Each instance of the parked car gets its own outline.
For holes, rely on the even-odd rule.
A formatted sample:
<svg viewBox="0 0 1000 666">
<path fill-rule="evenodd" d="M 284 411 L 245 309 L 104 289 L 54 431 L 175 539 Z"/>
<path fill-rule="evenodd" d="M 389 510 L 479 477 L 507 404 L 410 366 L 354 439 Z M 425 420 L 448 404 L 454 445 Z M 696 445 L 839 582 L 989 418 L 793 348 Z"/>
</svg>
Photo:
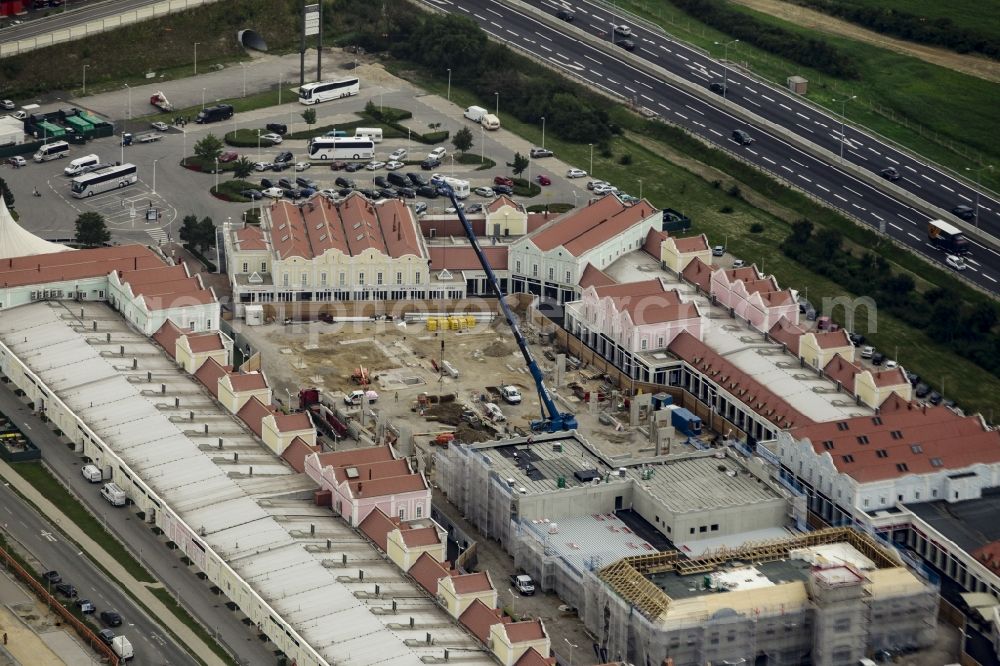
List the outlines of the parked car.
<svg viewBox="0 0 1000 666">
<path fill-rule="evenodd" d="M 337 171 L 345 169 L 346 163 L 338 160 L 331 163 L 329 168 L 334 171 Z"/>
<path fill-rule="evenodd" d="M 102 611 L 99 616 L 102 622 L 107 625 L 113 627 L 122 625 L 122 619 L 120 614 L 115 611 Z"/>
<path fill-rule="evenodd" d="M 373 190 L 368 188 L 363 188 L 355 190 L 370 200 L 374 200 L 379 198 L 377 193 Z"/>
<path fill-rule="evenodd" d="M 353 188 L 342 188 L 337 191 L 338 196 L 343 198 L 348 196 L 354 192 Z"/>
<path fill-rule="evenodd" d="M 75 604 L 82 614 L 91 614 L 96 611 L 96 607 L 90 600 L 86 599 L 78 599 Z"/>
<path fill-rule="evenodd" d="M 713 246 L 712 255 L 716 257 L 721 257 L 725 255 L 725 247 L 721 245 Z"/>
<path fill-rule="evenodd" d="M 494 192 L 490 187 L 481 186 L 477 187 L 473 190 L 475 194 L 479 195 L 479 196 L 492 198 L 494 196 Z"/>
<path fill-rule="evenodd" d="M 945 262 L 947 266 L 959 271 L 963 271 L 968 267 L 963 257 L 955 255 L 947 255 Z"/>
<path fill-rule="evenodd" d="M 312 189 L 317 190 L 319 189 L 316 183 L 306 178 L 302 177 L 296 177 L 295 182 L 298 186 Z"/>
<path fill-rule="evenodd" d="M 114 631 L 110 629 L 102 629 L 98 632 L 98 636 L 101 641 L 108 645 L 111 645 L 116 635 Z"/>
<path fill-rule="evenodd" d="M 425 177 L 418 173 L 413 173 L 411 172 L 406 174 L 406 176 L 414 186 L 423 186 L 429 184 Z"/>
<path fill-rule="evenodd" d="M 492 189 L 496 195 L 513 195 L 513 187 L 506 185 L 494 185 Z"/>
<path fill-rule="evenodd" d="M 362 169 L 364 165 L 360 163 L 354 162 L 350 162 L 345 165 L 344 170 L 347 172 L 352 173 L 358 171 Z"/>
<path fill-rule="evenodd" d="M 279 199 L 283 196 L 283 192 L 281 188 L 275 187 L 271 187 L 263 190 L 262 195 L 270 198 Z"/>
<path fill-rule="evenodd" d="M 514 183 L 512 179 L 508 177 L 504 176 L 495 176 L 494 181 L 494 185 L 504 185 L 509 187 L 513 187 Z"/>
<path fill-rule="evenodd" d="M 617 188 L 605 183 L 597 184 L 591 189 L 595 194 L 602 195 L 612 193 L 617 191 Z"/>
<path fill-rule="evenodd" d="M 861 358 L 866 359 L 864 358 L 870 359 L 875 352 L 875 348 L 869 345 L 862 348 L 860 355 Z"/>
<path fill-rule="evenodd" d="M 407 156 L 408 152 L 405 148 L 399 148 L 394 151 L 387 156 L 390 161 L 400 161 L 404 160 Z"/>
<path fill-rule="evenodd" d="M 435 199 L 439 196 L 437 188 L 433 186 L 429 185 L 424 185 L 417 188 L 417 194 L 420 196 L 431 199 Z"/>
<path fill-rule="evenodd" d="M 927 397 L 928 402 L 933 405 L 939 405 L 942 401 L 942 397 L 940 393 L 936 391 L 932 391 Z"/>
<path fill-rule="evenodd" d="M 920 382 L 920 377 L 918 374 L 911 372 L 907 372 L 906 377 L 911 386 L 915 386 Z"/>
<path fill-rule="evenodd" d="M 732 137 L 734 141 L 741 145 L 747 146 L 752 144 L 754 140 L 745 130 L 737 129 L 732 131 Z"/>
<path fill-rule="evenodd" d="M 262 172 L 272 168 L 272 163 L 268 162 L 255 162 L 254 165 L 254 170 Z"/>
<path fill-rule="evenodd" d="M 849 333 L 849 338 L 852 344 L 857 347 L 863 344 L 865 340 L 865 336 L 860 334 L 854 333 Z"/>
<path fill-rule="evenodd" d="M 62 582 L 62 577 L 58 572 L 54 570 L 50 570 L 43 573 L 41 578 L 46 582 L 52 584 L 56 584 Z"/>
<path fill-rule="evenodd" d="M 898 170 L 894 167 L 890 166 L 881 170 L 880 175 L 890 181 L 896 181 L 900 179 L 901 175 Z"/>
<path fill-rule="evenodd" d="M 966 205 L 957 205 L 951 209 L 951 213 L 963 220 L 970 221 L 976 218 L 975 210 L 971 207 Z"/>
<path fill-rule="evenodd" d="M 891 359 L 887 359 L 884 364 L 884 369 L 889 370 L 894 369 L 898 367 L 898 361 Z"/>
<path fill-rule="evenodd" d="M 592 180 L 587 183 L 587 189 L 592 190 L 599 185 L 609 185 L 608 181 L 598 180 Z"/>
<path fill-rule="evenodd" d="M 368 163 L 365 168 L 370 171 L 374 171 L 378 169 L 382 168 L 387 164 L 382 161 L 373 161 Z"/>
<path fill-rule="evenodd" d="M 12 110 L 16 107 L 15 103 L 11 100 L 7 99 L 2 99 L 4 100 L 0 100 L 0 106 L 5 110 Z"/>
<path fill-rule="evenodd" d="M 274 163 L 289 163 L 293 161 L 293 156 L 292 152 L 288 151 L 282 151 L 277 154 L 275 158 Z"/>
<path fill-rule="evenodd" d="M 307 187 L 303 187 L 298 190 L 297 195 L 300 198 L 307 198 L 313 195 L 317 192 L 317 188 Z"/>
<path fill-rule="evenodd" d="M 275 172 L 280 172 L 287 169 L 293 165 L 289 162 L 274 162 L 271 166 L 271 170 Z"/>
<path fill-rule="evenodd" d="M 530 576 L 523 574 L 515 574 L 510 576 L 510 584 L 523 596 L 530 596 L 534 594 L 535 590 L 535 586 L 534 582 Z"/>
<path fill-rule="evenodd" d="M 920 382 L 915 387 L 914 391 L 914 395 L 918 398 L 922 398 L 928 395 L 931 391 L 930 387 L 926 383 Z"/>
<path fill-rule="evenodd" d="M 635 43 L 630 39 L 619 39 L 615 41 L 616 45 L 628 51 L 634 51 L 635 47 Z"/>
<path fill-rule="evenodd" d="M 875 366 L 881 366 L 885 362 L 886 358 L 884 354 L 876 351 L 872 354 L 871 359 L 871 363 Z"/>
<path fill-rule="evenodd" d="M 274 184 L 270 179 L 266 178 L 262 178 L 261 181 L 261 189 L 264 189 L 269 188 L 274 186 Z"/>
<path fill-rule="evenodd" d="M 449 198 L 450 194 L 448 189 L 442 185 L 443 186 L 436 186 L 436 190 L 439 196 L 446 198 Z"/>
<path fill-rule="evenodd" d="M 390 187 L 390 185 L 387 180 L 385 176 L 376 176 L 373 181 L 377 186 L 381 188 L 385 188 Z"/>
<path fill-rule="evenodd" d="M 408 187 L 398 187 L 397 190 L 400 196 L 404 198 L 415 198 L 416 192 L 414 188 Z"/>
<path fill-rule="evenodd" d="M 457 212 L 457 210 L 464 210 L 464 204 L 460 202 L 457 209 L 451 206 L 444 208 L 444 212 L 448 214 L 453 214 Z"/>
<path fill-rule="evenodd" d="M 27 117 L 27 112 L 23 110 L 19 110 L 9 115 L 13 118 L 17 120 L 25 120 Z"/>
<path fill-rule="evenodd" d="M 566 172 L 566 177 L 572 179 L 578 178 L 582 178 L 587 176 L 586 172 L 580 169 L 575 168 L 571 168 Z"/>
<path fill-rule="evenodd" d="M 276 134 L 283 135 L 287 133 L 287 125 L 280 123 L 266 123 L 265 129 Z"/>
<path fill-rule="evenodd" d="M 263 194 L 259 190 L 253 189 L 241 190 L 241 196 L 253 200 L 259 200 L 263 198 Z"/>
<path fill-rule="evenodd" d="M 311 167 L 311 162 L 296 162 L 294 167 L 295 171 L 300 172 L 307 170 Z"/>
<path fill-rule="evenodd" d="M 541 158 L 550 157 L 554 155 L 553 151 L 543 148 L 536 147 L 530 149 L 529 153 L 531 158 Z"/>
<path fill-rule="evenodd" d="M 298 189 L 294 188 L 282 188 L 282 197 L 292 200 L 298 199 L 299 194 Z"/>
<path fill-rule="evenodd" d="M 543 186 L 547 186 L 551 185 L 551 179 L 547 176 L 543 174 L 539 174 L 536 178 L 538 184 Z"/>
<path fill-rule="evenodd" d="M 220 154 L 218 161 L 221 163 L 227 163 L 235 161 L 239 158 L 239 154 L 235 151 L 225 151 Z"/>
<path fill-rule="evenodd" d="M 400 169 L 406 165 L 403 162 L 395 160 L 391 160 L 385 163 L 385 169 L 388 171 L 394 171 Z"/>
<path fill-rule="evenodd" d="M 716 82 L 712 82 L 709 86 L 710 91 L 720 94 L 725 95 L 727 91 L 726 85 L 724 83 Z"/>
<path fill-rule="evenodd" d="M 56 592 L 66 597 L 71 598 L 76 597 L 78 594 L 76 588 L 72 584 L 66 583 L 60 583 L 55 586 Z"/>
<path fill-rule="evenodd" d="M 285 189 L 289 189 L 294 187 L 292 178 L 280 178 L 277 183 L 278 187 Z"/>
<path fill-rule="evenodd" d="M 426 213 L 428 206 L 425 202 L 419 202 L 414 205 L 413 210 L 414 214 L 419 215 Z"/>
<path fill-rule="evenodd" d="M 734 259 L 732 264 L 732 268 L 735 269 L 743 268 L 745 265 L 745 261 L 741 259 Z"/>
<path fill-rule="evenodd" d="M 268 133 L 260 136 L 260 139 L 263 140 L 269 141 L 273 144 L 281 144 L 283 141 L 283 137 L 276 133 Z"/>
<path fill-rule="evenodd" d="M 163 132 L 169 130 L 169 126 L 165 123 L 161 121 L 157 121 L 152 123 L 151 124 L 151 128 L 158 131 Z"/>
<path fill-rule="evenodd" d="M 7 163 L 16 168 L 24 167 L 27 163 L 25 159 L 21 156 L 13 156 L 7 159 Z"/>
<path fill-rule="evenodd" d="M 428 153 L 427 159 L 433 159 L 440 160 L 444 158 L 447 154 L 447 150 L 443 147 L 439 147 L 435 148 Z"/>
<path fill-rule="evenodd" d="M 428 158 L 421 162 L 421 169 L 426 170 L 431 170 L 441 166 L 441 160 L 433 158 Z"/>
<path fill-rule="evenodd" d="M 337 177 L 334 182 L 338 187 L 355 189 L 356 185 L 354 181 L 345 177 Z"/>
<path fill-rule="evenodd" d="M 483 211 L 484 206 L 480 203 L 473 203 L 465 208 L 465 212 L 472 214 L 479 213 Z"/>
</svg>

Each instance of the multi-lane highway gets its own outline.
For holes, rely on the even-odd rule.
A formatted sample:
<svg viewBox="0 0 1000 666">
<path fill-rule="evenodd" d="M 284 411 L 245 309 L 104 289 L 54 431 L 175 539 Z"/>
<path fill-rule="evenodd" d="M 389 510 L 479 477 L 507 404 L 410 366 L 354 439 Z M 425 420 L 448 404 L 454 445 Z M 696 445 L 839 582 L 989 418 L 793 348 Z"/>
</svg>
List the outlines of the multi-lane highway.
<svg viewBox="0 0 1000 666">
<path fill-rule="evenodd" d="M 0 484 L 0 516 L 6 535 L 15 540 L 48 570 L 57 570 L 64 580 L 77 588 L 80 599 L 88 599 L 95 604 L 98 612 L 112 610 L 119 612 L 123 620 L 122 626 L 113 629 L 116 633 L 128 637 L 133 646 L 138 663 L 153 665 L 193 665 L 197 663 L 154 619 L 150 617 L 126 594 L 87 558 L 82 556 L 79 549 L 6 484 Z"/>
<path fill-rule="evenodd" d="M 929 216 L 896 197 L 868 184 L 848 171 L 798 148 L 780 135 L 745 122 L 729 111 L 720 95 L 706 100 L 632 62 L 634 56 L 703 84 L 729 77 L 728 103 L 743 103 L 758 116 L 765 116 L 765 106 L 772 107 L 766 119 L 783 126 L 790 124 L 811 141 L 840 154 L 840 121 L 794 99 L 732 72 L 727 75 L 722 65 L 655 32 L 632 26 L 636 51 L 629 53 L 610 45 L 603 49 L 579 37 L 578 29 L 606 34 L 610 25 L 624 22 L 590 4 L 575 2 L 568 5 L 575 13 L 574 24 L 547 21 L 498 0 L 423 0 L 432 7 L 469 16 L 496 39 L 541 58 L 592 85 L 625 98 L 634 99 L 668 121 L 702 137 L 777 176 L 864 223 L 883 230 L 898 241 L 943 266 L 945 253 L 927 243 L 926 226 Z M 898 181 L 918 191 L 932 192 L 931 179 L 936 187 L 932 204 L 947 208 L 975 197 L 975 192 L 937 170 L 880 144 L 866 134 L 848 129 L 844 146 L 845 157 L 879 171 L 895 162 L 906 180 Z M 1000 254 L 974 241 L 965 276 L 991 292 L 1000 292 Z M 981 225 L 1000 226 L 1000 204 L 981 196 Z M 751 146 L 741 146 L 731 137 L 734 129 L 744 129 L 756 140 Z M 564 5 L 545 0 L 531 0 L 551 14 Z M 954 202 L 944 200 L 949 187 L 955 193 Z"/>
</svg>

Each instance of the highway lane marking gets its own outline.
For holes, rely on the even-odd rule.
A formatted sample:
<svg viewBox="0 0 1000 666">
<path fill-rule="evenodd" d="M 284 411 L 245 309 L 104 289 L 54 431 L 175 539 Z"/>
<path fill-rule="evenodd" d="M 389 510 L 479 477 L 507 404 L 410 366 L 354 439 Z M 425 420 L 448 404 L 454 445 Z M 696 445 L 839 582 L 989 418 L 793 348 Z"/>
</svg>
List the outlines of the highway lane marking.
<svg viewBox="0 0 1000 666">
<path fill-rule="evenodd" d="M 903 165 L 904 167 L 905 168 L 915 173 L 917 173 L 917 170 L 911 166 L 909 165 Z"/>
<path fill-rule="evenodd" d="M 684 120 L 689 120 L 689 118 L 678 111 L 675 111 L 674 113 L 682 118 L 686 119 Z"/>
<path fill-rule="evenodd" d="M 50 542 L 56 542 L 57 539 L 52 533 L 45 530 L 41 530 L 40 535 L 44 538 Z"/>
<path fill-rule="evenodd" d="M 903 177 L 902 180 L 903 180 L 911 184 L 920 189 L 922 189 L 922 185 L 908 178 Z"/>
<path fill-rule="evenodd" d="M 658 58 L 658 54 L 645 48 L 646 47 L 640 47 L 640 51 L 643 51 L 647 53 L 655 58 Z"/>
<path fill-rule="evenodd" d="M 747 148 L 747 152 L 748 152 L 756 156 L 759 156 L 759 154 L 755 151 L 749 148 Z"/>
<path fill-rule="evenodd" d="M 491 25 L 492 25 L 499 29 L 504 29 L 502 25 L 499 24 L 494 21 L 490 21 Z"/>
<path fill-rule="evenodd" d="M 942 183 L 943 184 L 940 184 L 941 187 L 953 193 L 956 192 L 952 188 Z"/>
<path fill-rule="evenodd" d="M 602 74 L 592 69 L 589 69 L 590 72 L 597 76 L 603 76 Z"/>
<path fill-rule="evenodd" d="M 864 161 L 868 161 L 869 160 L 862 155 L 853 150 L 848 150 L 848 152 L 854 155 L 860 159 Z"/>
<path fill-rule="evenodd" d="M 486 7 L 485 9 L 498 16 L 502 18 L 503 16 L 501 13 L 496 11 L 489 7 Z"/>
<path fill-rule="evenodd" d="M 809 118 L 807 115 L 803 114 L 800 112 L 796 112 L 796 115 L 807 120 L 809 120 Z"/>
<path fill-rule="evenodd" d="M 708 70 L 711 74 L 717 77 L 723 75 L 713 70 Z M 734 85 L 738 85 L 736 81 L 731 81 L 730 83 Z"/>
<path fill-rule="evenodd" d="M 776 164 L 776 162 L 768 157 L 766 156 L 761 156 L 762 158 L 771 164 Z"/>
<path fill-rule="evenodd" d="M 695 112 L 701 115 L 706 115 L 702 111 L 698 109 L 687 104 L 684 106 Z"/>
<path fill-rule="evenodd" d="M 554 51 L 550 48 L 544 45 L 539 43 L 538 46 L 543 49 L 544 49 L 550 53 Z"/>
<path fill-rule="evenodd" d="M 821 184 L 817 183 L 817 187 L 829 193 L 830 191 L 829 189 Z"/>
<path fill-rule="evenodd" d="M 535 34 L 550 42 L 554 41 L 549 37 L 543 34 L 536 31 L 534 31 L 534 35 Z"/>
<path fill-rule="evenodd" d="M 635 80 L 635 82 L 646 87 L 651 90 L 654 90 L 653 86 L 643 81 L 637 80 Z"/>
<path fill-rule="evenodd" d="M 794 171 L 790 168 L 785 165 L 781 165 L 781 167 L 790 173 L 794 173 Z"/>
<path fill-rule="evenodd" d="M 749 98 L 743 97 L 744 101 L 753 105 L 759 108 L 762 108 L 760 104 Z"/>
<path fill-rule="evenodd" d="M 921 239 L 915 235 L 909 232 L 907 232 L 907 235 L 911 237 L 915 240 L 919 242 L 921 241 Z"/>
<path fill-rule="evenodd" d="M 873 212 L 870 214 L 877 219 L 883 222 L 885 221 L 884 218 Z"/>
<path fill-rule="evenodd" d="M 933 183 L 937 183 L 934 180 L 925 174 L 920 174 L 923 178 Z"/>
<path fill-rule="evenodd" d="M 603 65 L 603 63 L 599 60 L 588 55 L 584 54 L 583 58 L 584 57 L 598 64 L 599 65 Z"/>
<path fill-rule="evenodd" d="M 832 195 L 846 203 L 849 200 L 839 194 L 835 193 Z"/>
<path fill-rule="evenodd" d="M 808 168 L 809 167 L 805 164 L 798 161 L 793 158 L 789 158 L 790 161 L 795 164 L 804 168 Z"/>
<path fill-rule="evenodd" d="M 556 52 L 555 55 L 567 61 L 571 60 L 570 59 L 564 55 L 558 52 Z"/>
<path fill-rule="evenodd" d="M 506 28 L 506 32 L 507 32 L 510 34 L 516 36 L 514 37 L 519 37 L 518 33 L 511 31 L 513 30 L 507 29 Z"/>
<path fill-rule="evenodd" d="M 486 22 L 488 19 L 486 17 L 479 14 L 474 14 L 476 13 L 472 14 L 477 18 L 484 22 Z"/>
<path fill-rule="evenodd" d="M 672 53 L 672 51 L 668 48 L 666 46 L 660 45 L 660 48 L 664 50 L 669 53 Z"/>
<path fill-rule="evenodd" d="M 854 207 L 859 209 L 860 210 L 864 211 L 867 210 L 863 207 L 853 202 L 850 204 Z"/>
<path fill-rule="evenodd" d="M 637 90 L 628 86 L 623 84 L 623 88 L 627 90 L 632 93 L 637 93 Z"/>
<path fill-rule="evenodd" d="M 788 106 L 783 103 L 779 103 L 779 106 L 789 111 L 793 110 Z"/>
<path fill-rule="evenodd" d="M 723 136 L 722 133 L 712 128 L 708 128 L 708 132 L 709 131 L 715 134 L 720 137 Z"/>
<path fill-rule="evenodd" d="M 677 56 L 685 61 L 690 61 L 690 59 L 678 53 Z"/>
<path fill-rule="evenodd" d="M 845 186 L 842 187 L 849 192 L 850 192 L 855 195 L 863 198 L 862 194 L 854 190 L 853 190 L 845 185 Z"/>
<path fill-rule="evenodd" d="M 992 209 L 989 208 L 984 205 L 980 204 L 980 208 L 982 208 L 987 211 L 992 212 Z"/>
<path fill-rule="evenodd" d="M 881 157 L 882 155 L 882 153 L 869 146 L 868 149 L 869 150 L 877 155 Z"/>
<path fill-rule="evenodd" d="M 822 122 L 818 120 L 813 121 L 818 125 L 819 125 L 827 129 L 830 127 L 825 123 Z"/>
<path fill-rule="evenodd" d="M 969 202 L 972 202 L 972 199 L 960 193 L 958 193 L 957 196 Z"/>
<path fill-rule="evenodd" d="M 772 98 L 766 95 L 761 94 L 761 97 L 772 103 L 776 101 Z"/>
<path fill-rule="evenodd" d="M 642 97 L 652 103 L 652 102 L 656 101 L 654 99 L 645 94 L 641 94 L 641 98 Z"/>
<path fill-rule="evenodd" d="M 662 103 L 658 103 L 658 105 L 667 111 L 671 111 L 670 107 L 669 107 Z"/>
<path fill-rule="evenodd" d="M 812 180 L 801 174 L 798 174 L 798 177 L 810 183 L 812 183 Z"/>
<path fill-rule="evenodd" d="M 457 7 L 461 10 L 467 12 L 465 13 L 470 13 L 470 10 L 464 7 L 461 6 Z"/>
<path fill-rule="evenodd" d="M 751 93 L 758 94 L 758 91 L 754 89 L 749 87 L 750 86 L 745 86 L 747 90 L 751 92 Z"/>
<path fill-rule="evenodd" d="M 617 81 L 610 78 L 607 78 L 607 81 L 615 85 L 619 85 Z"/>
<path fill-rule="evenodd" d="M 984 273 L 981 275 L 986 278 L 996 283 L 997 281 L 997 280 L 990 276 Z"/>
<path fill-rule="evenodd" d="M 898 225 L 897 225 L 894 223 L 889 223 L 889 226 L 899 231 L 903 231 L 903 228 Z"/>
<path fill-rule="evenodd" d="M 710 78 L 701 73 L 697 70 L 692 70 L 691 74 L 700 78 L 709 82 Z"/>
<path fill-rule="evenodd" d="M 799 123 L 795 123 L 796 125 L 812 134 L 815 132 L 811 129 Z"/>
<path fill-rule="evenodd" d="M 886 155 L 885 158 L 887 160 L 892 163 L 896 165 L 899 165 L 899 162 Z"/>
<path fill-rule="evenodd" d="M 897 212 L 896 214 L 897 216 L 905 221 L 909 222 L 909 223 L 914 225 L 918 224 L 916 222 L 905 217 L 901 214 Z"/>
</svg>

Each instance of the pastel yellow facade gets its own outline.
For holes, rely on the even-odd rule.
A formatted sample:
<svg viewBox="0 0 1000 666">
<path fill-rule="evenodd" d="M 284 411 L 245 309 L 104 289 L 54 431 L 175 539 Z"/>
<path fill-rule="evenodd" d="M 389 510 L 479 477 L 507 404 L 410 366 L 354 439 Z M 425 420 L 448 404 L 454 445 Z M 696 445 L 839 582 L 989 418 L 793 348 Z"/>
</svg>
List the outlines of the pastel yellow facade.
<svg viewBox="0 0 1000 666">
<path fill-rule="evenodd" d="M 193 375 L 202 364 L 210 358 L 214 359 L 221 365 L 229 365 L 229 350 L 225 349 L 202 352 L 193 352 L 188 344 L 187 336 L 182 336 L 177 339 L 175 350 L 177 363 L 188 373 Z"/>
<path fill-rule="evenodd" d="M 664 266 L 670 270 L 679 273 L 696 257 L 707 265 L 712 265 L 712 257 L 710 248 L 694 251 L 681 252 L 678 248 L 674 238 L 668 237 L 661 242 L 660 255 L 660 259 Z"/>
<path fill-rule="evenodd" d="M 855 375 L 855 381 L 854 394 L 865 404 L 874 408 L 879 406 L 894 392 L 907 401 L 912 399 L 913 387 L 904 379 L 897 384 L 881 386 L 877 384 L 874 377 L 870 371 L 865 370 Z"/>
<path fill-rule="evenodd" d="M 489 608 L 496 608 L 498 600 L 498 593 L 493 589 L 483 591 L 460 594 L 456 592 L 453 578 L 447 578 L 440 581 L 438 589 L 438 595 L 444 603 L 453 617 L 458 618 L 477 598 Z"/>
<path fill-rule="evenodd" d="M 799 337 L 799 356 L 813 368 L 825 368 L 838 353 L 846 360 L 853 363 L 855 356 L 855 348 L 848 340 L 846 345 L 824 348 L 819 345 L 816 337 L 811 331 Z"/>
<path fill-rule="evenodd" d="M 253 397 L 257 397 L 263 404 L 267 405 L 271 404 L 272 396 L 270 388 L 256 389 L 237 393 L 233 391 L 232 385 L 227 374 L 221 378 L 218 385 L 218 400 L 226 409 L 235 414 Z"/>
<path fill-rule="evenodd" d="M 550 655 L 550 641 L 547 635 L 541 639 L 521 642 L 513 644 L 509 641 L 503 624 L 496 624 L 491 627 L 489 645 L 497 659 L 505 666 L 513 666 L 529 648 L 535 648 L 542 655 Z"/>
<path fill-rule="evenodd" d="M 261 438 L 266 446 L 280 456 L 297 436 L 311 446 L 316 444 L 316 430 L 312 427 L 300 430 L 281 432 L 277 429 L 277 424 L 274 416 L 268 416 L 262 419 L 261 428 Z"/>
<path fill-rule="evenodd" d="M 486 235 L 493 236 L 522 236 L 527 234 L 527 212 L 509 205 L 502 205 L 497 210 L 487 214 L 485 222 Z"/>
<path fill-rule="evenodd" d="M 438 562 L 444 562 L 446 554 L 444 543 L 431 544 L 426 546 L 412 547 L 406 546 L 403 541 L 401 531 L 397 528 L 387 533 L 387 554 L 394 563 L 404 571 L 408 571 L 422 554 L 426 552 Z"/>
</svg>

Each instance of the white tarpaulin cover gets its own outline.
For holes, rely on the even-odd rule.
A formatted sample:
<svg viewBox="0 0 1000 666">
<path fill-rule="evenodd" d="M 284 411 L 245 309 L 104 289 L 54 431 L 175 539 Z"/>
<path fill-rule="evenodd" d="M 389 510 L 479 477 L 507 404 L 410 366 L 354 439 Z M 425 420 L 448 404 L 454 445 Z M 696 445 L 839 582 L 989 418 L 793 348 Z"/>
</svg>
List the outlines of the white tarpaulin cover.
<svg viewBox="0 0 1000 666">
<path fill-rule="evenodd" d="M 27 231 L 15 222 L 8 209 L 2 196 L 0 196 L 0 259 L 10 258 L 67 251 L 73 249 L 63 245 L 44 240 Z"/>
</svg>

